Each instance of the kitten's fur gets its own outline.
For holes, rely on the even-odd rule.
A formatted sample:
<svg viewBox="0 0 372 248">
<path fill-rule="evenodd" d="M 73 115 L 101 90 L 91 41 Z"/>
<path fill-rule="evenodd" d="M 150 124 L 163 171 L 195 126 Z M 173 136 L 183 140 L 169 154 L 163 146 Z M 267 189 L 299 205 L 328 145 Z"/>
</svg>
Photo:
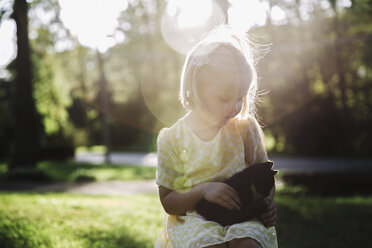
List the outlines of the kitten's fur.
<svg viewBox="0 0 372 248">
<path fill-rule="evenodd" d="M 242 222 L 255 218 L 258 218 L 267 209 L 267 204 L 263 199 L 269 195 L 274 184 L 274 176 L 279 171 L 272 170 L 273 162 L 266 162 L 264 163 L 254 164 L 237 173 L 230 178 L 223 181 L 223 182 L 231 186 L 238 194 L 242 205 L 240 210 L 230 210 L 214 203 L 209 202 L 203 199 L 196 206 L 196 211 L 208 220 L 214 221 L 224 226 Z"/>
</svg>

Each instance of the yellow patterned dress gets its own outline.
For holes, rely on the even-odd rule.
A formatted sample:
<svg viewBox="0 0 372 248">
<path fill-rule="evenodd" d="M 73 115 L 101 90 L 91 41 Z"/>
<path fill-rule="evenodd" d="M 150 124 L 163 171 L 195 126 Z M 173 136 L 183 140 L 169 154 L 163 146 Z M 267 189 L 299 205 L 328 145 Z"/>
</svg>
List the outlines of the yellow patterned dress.
<svg viewBox="0 0 372 248">
<path fill-rule="evenodd" d="M 267 154 L 264 146 L 263 133 L 256 120 L 251 117 L 245 120 L 232 119 L 220 129 L 217 135 L 209 141 L 203 141 L 188 127 L 183 118 L 179 119 L 173 126 L 161 130 L 157 139 L 158 151 L 158 165 L 156 179 L 157 184 L 169 189 L 181 192 L 185 192 L 192 187 L 203 182 L 220 181 L 233 175 L 251 164 L 268 161 Z M 188 211 L 185 216 L 166 215 L 164 229 L 155 243 L 155 247 L 163 248 L 167 247 L 178 248 L 199 248 L 224 243 L 236 238 L 250 237 L 256 240 L 265 248 L 272 248 L 277 247 L 277 241 L 276 232 L 274 227 L 267 228 L 258 221 L 249 221 L 224 227 L 212 221 L 208 221 L 194 211 Z"/>
</svg>

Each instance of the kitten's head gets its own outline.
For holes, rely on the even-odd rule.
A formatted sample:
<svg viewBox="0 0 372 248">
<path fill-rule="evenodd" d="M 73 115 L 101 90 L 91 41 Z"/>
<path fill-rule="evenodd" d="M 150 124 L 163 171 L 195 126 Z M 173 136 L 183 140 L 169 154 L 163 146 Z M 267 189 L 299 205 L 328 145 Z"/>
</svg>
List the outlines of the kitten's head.
<svg viewBox="0 0 372 248">
<path fill-rule="evenodd" d="M 273 162 L 269 161 L 268 162 L 257 164 L 251 165 L 255 167 L 255 173 L 254 182 L 253 182 L 256 192 L 262 196 L 265 197 L 269 195 L 271 190 L 274 185 L 274 176 L 279 172 L 276 170 L 272 170 L 273 164 Z"/>
</svg>

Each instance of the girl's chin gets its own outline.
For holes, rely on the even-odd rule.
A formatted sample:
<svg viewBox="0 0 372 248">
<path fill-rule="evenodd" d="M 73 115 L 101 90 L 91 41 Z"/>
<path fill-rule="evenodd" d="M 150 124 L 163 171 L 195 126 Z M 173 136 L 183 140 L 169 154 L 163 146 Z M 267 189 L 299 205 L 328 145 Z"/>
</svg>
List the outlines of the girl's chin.
<svg viewBox="0 0 372 248">
<path fill-rule="evenodd" d="M 226 124 L 231 118 L 230 117 L 226 117 L 217 122 L 217 125 L 222 126 Z"/>
<path fill-rule="evenodd" d="M 219 128 L 223 126 L 231 119 L 233 118 L 231 117 L 225 117 L 221 118 L 207 121 L 209 122 L 209 126 L 212 127 L 217 127 Z"/>
</svg>

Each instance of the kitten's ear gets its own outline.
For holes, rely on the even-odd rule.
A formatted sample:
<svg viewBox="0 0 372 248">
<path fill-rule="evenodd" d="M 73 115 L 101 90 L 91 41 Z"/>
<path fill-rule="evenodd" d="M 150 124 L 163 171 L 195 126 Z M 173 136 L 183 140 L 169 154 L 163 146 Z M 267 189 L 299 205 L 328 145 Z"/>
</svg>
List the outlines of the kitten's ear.
<svg viewBox="0 0 372 248">
<path fill-rule="evenodd" d="M 272 170 L 272 174 L 275 175 L 280 171 L 277 170 Z"/>
<path fill-rule="evenodd" d="M 271 170 L 274 164 L 272 161 L 268 161 L 264 163 L 266 164 L 265 165 L 269 167 Z"/>
</svg>

